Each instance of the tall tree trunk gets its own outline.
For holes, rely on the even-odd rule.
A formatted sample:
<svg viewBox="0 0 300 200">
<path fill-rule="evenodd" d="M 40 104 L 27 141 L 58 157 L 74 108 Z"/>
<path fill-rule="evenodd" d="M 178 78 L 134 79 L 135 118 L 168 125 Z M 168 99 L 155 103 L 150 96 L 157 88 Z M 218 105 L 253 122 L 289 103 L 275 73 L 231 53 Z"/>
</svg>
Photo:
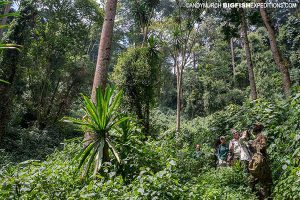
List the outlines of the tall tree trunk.
<svg viewBox="0 0 300 200">
<path fill-rule="evenodd" d="M 197 54 L 193 53 L 193 67 L 196 71 L 197 68 L 196 55 Z"/>
<path fill-rule="evenodd" d="M 271 49 L 273 56 L 275 62 L 279 70 L 281 71 L 282 75 L 283 88 L 285 96 L 288 97 L 290 94 L 291 83 L 288 66 L 286 62 L 284 62 L 284 61 L 281 54 L 276 42 L 276 38 L 274 28 L 272 25 L 270 18 L 265 8 L 261 7 L 260 8 L 260 13 L 268 33 Z M 265 3 L 265 0 L 258 0 L 259 3 Z"/>
<path fill-rule="evenodd" d="M 231 38 L 230 40 L 231 54 L 232 68 L 233 76 L 235 76 L 235 59 L 234 44 L 234 40 L 233 42 L 234 38 Z"/>
<path fill-rule="evenodd" d="M 181 117 L 182 101 L 182 70 L 179 69 L 179 66 L 177 69 L 177 107 L 176 124 L 176 131 L 177 133 L 180 132 L 181 124 Z"/>
<path fill-rule="evenodd" d="M 145 130 L 145 134 L 149 136 L 152 136 L 150 132 L 150 102 L 148 101 L 145 106 L 145 115 L 144 124 Z"/>
<path fill-rule="evenodd" d="M 107 70 L 109 63 L 112 44 L 112 40 L 114 23 L 116 13 L 117 1 L 118 0 L 107 0 L 105 10 L 105 15 L 100 41 L 97 61 L 93 84 L 92 93 L 91 97 L 93 102 L 96 102 L 96 89 L 100 86 L 102 90 L 103 91 L 104 91 L 106 87 L 107 77 Z M 105 142 L 104 148 L 103 151 L 103 160 L 104 162 L 109 161 L 109 148 L 107 143 Z M 85 140 L 89 138 L 90 137 L 88 133 L 86 133 L 85 136 Z"/>
<path fill-rule="evenodd" d="M 253 69 L 253 64 L 251 56 L 250 46 L 249 43 L 248 36 L 247 31 L 248 33 L 248 27 L 247 22 L 245 16 L 244 10 L 242 9 L 241 8 L 240 13 L 241 13 L 242 29 L 244 44 L 246 54 L 246 58 L 248 71 L 250 85 L 251 93 L 251 99 L 253 100 L 257 99 L 257 93 L 255 79 Z"/>
<path fill-rule="evenodd" d="M 106 4 L 105 11 L 105 16 L 103 25 L 102 30 L 99 47 L 96 67 L 93 84 L 92 93 L 92 99 L 95 103 L 96 91 L 96 90 L 99 85 L 102 89 L 102 91 L 104 91 L 106 86 L 107 78 L 107 70 L 109 63 L 112 44 L 112 40 L 114 23 L 115 16 L 116 14 L 117 0 L 108 0 Z"/>
<path fill-rule="evenodd" d="M 3 59 L 0 65 L 3 72 L 0 78 L 9 82 L 9 84 L 0 83 L 0 88 L 0 139 L 5 135 L 11 112 L 13 98 L 14 96 L 14 85 L 16 77 L 18 73 L 18 67 L 20 55 L 20 51 L 13 49 L 6 49 L 3 53 Z M 33 7 L 29 1 L 25 1 L 21 3 L 20 10 L 20 16 L 16 20 L 12 26 L 7 41 L 11 43 L 16 43 L 19 45 L 23 45 L 27 36 L 29 35 L 28 31 L 34 24 L 33 20 L 35 15 L 35 11 Z"/>
<path fill-rule="evenodd" d="M 143 27 L 143 40 L 142 45 L 147 41 L 148 37 L 148 25 L 146 25 L 144 29 Z"/>
<path fill-rule="evenodd" d="M 6 4 L 8 5 L 5 5 L 3 14 L 5 15 L 9 13 L 11 6 L 11 4 Z M 7 17 L 3 17 L 5 18 L 2 18 L 0 25 L 2 26 L 6 25 L 7 21 Z M 4 30 L 3 28 L 1 29 L 0 30 L 0 41 L 2 39 Z"/>
</svg>

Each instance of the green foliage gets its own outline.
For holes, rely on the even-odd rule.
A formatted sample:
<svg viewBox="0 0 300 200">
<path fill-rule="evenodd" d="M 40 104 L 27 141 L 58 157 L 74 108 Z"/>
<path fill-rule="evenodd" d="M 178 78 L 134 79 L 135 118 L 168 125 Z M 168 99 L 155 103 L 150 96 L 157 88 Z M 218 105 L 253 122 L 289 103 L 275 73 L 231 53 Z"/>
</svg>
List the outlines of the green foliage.
<svg viewBox="0 0 300 200">
<path fill-rule="evenodd" d="M 139 120 L 141 120 L 146 132 L 149 132 L 149 121 L 150 107 L 153 106 L 156 101 L 157 97 L 159 93 L 160 84 L 159 80 L 160 74 L 160 61 L 159 52 L 155 49 L 155 44 L 151 39 L 148 47 L 143 46 L 134 48 L 130 48 L 124 53 L 120 57 L 112 75 L 112 78 L 117 87 L 124 89 L 125 95 L 124 99 L 127 104 L 132 111 L 135 112 Z"/>
<path fill-rule="evenodd" d="M 149 171 L 149 167 L 141 171 L 139 176 L 136 179 L 130 186 L 132 187 L 132 191 L 127 196 L 127 198 L 133 197 L 136 199 L 144 198 L 142 199 L 183 199 L 186 195 L 185 193 L 188 188 L 183 186 L 180 182 L 176 174 L 171 172 L 176 164 L 172 159 L 167 164 L 166 168 L 156 173 Z"/>
<path fill-rule="evenodd" d="M 247 179 L 243 173 L 242 170 L 233 168 L 220 168 L 222 169 L 208 171 L 208 172 L 201 175 L 197 181 L 195 180 L 195 185 L 192 189 L 189 195 L 193 199 L 197 199 L 201 198 L 206 199 L 256 199 L 256 196 L 252 193 L 250 188 L 247 185 Z"/>
<path fill-rule="evenodd" d="M 291 79 L 292 81 L 295 85 L 299 85 L 300 83 L 300 57 L 299 53 L 300 47 L 300 34 L 299 30 L 295 27 L 299 27 L 300 23 L 299 16 L 293 15 L 288 16 L 286 21 L 280 29 L 278 38 L 280 42 L 283 55 L 288 60 L 291 67 L 290 68 Z"/>
<path fill-rule="evenodd" d="M 34 123 L 39 129 L 44 129 L 54 125 L 75 106 L 78 100 L 78 93 L 82 92 L 86 93 L 89 87 L 87 83 L 91 76 L 94 64 L 90 50 L 90 44 L 98 40 L 98 29 L 102 23 L 102 11 L 94 1 L 87 0 L 67 1 L 58 1 L 48 0 L 31 4 L 37 10 L 34 14 L 32 27 L 26 33 L 24 29 L 24 41 L 17 73 L 18 78 L 14 87 L 18 96 L 15 103 L 25 107 L 24 112 L 19 112 L 19 116 L 29 123 Z M 29 115 L 34 116 L 32 119 L 26 117 Z M 94 32 L 97 32 L 97 36 L 94 36 Z M 22 128 L 28 128 L 23 126 Z"/>
<path fill-rule="evenodd" d="M 112 77 L 117 86 L 125 88 L 126 100 L 132 103 L 136 101 L 143 103 L 146 101 L 149 101 L 149 103 L 153 104 L 157 95 L 159 84 L 160 67 L 159 62 L 158 52 L 154 49 L 150 47 L 138 47 L 136 48 L 130 48 L 120 57 L 117 65 L 114 70 Z M 135 94 L 137 97 L 133 98 Z"/>
<path fill-rule="evenodd" d="M 0 79 L 0 83 L 8 84 L 10 83 L 4 80 Z"/>
<path fill-rule="evenodd" d="M 274 189 L 274 194 L 273 192 L 274 199 L 296 199 L 300 198 L 299 180 L 300 178 L 300 167 L 296 167 L 292 169 L 288 169 L 288 173 L 287 173 L 281 177 Z"/>
<path fill-rule="evenodd" d="M 85 163 L 84 176 L 88 174 L 91 167 L 94 163 L 94 171 L 93 175 L 95 176 L 100 169 L 102 165 L 103 160 L 107 159 L 104 154 L 105 146 L 108 146 L 111 150 L 117 161 L 120 163 L 121 161 L 116 149 L 113 144 L 109 136 L 112 136 L 111 132 L 117 129 L 121 123 L 129 118 L 123 116 L 119 111 L 119 107 L 121 102 L 122 96 L 122 91 L 116 92 L 113 87 L 107 86 L 104 93 L 102 92 L 101 87 L 98 87 L 96 92 L 95 103 L 87 97 L 83 95 L 84 101 L 84 106 L 85 116 L 81 119 L 77 119 L 69 117 L 64 117 L 64 121 L 72 123 L 79 126 L 83 132 L 86 132 L 91 135 L 83 141 L 88 144 L 79 152 L 75 159 L 81 159 L 78 168 L 81 168 Z"/>
<path fill-rule="evenodd" d="M 13 199 L 15 198 L 28 199 L 119 199 L 197 199 L 201 198 L 208 199 L 213 199 L 215 195 L 219 199 L 223 199 L 222 194 L 229 199 L 240 198 L 244 196 L 249 199 L 253 199 L 253 194 L 250 193 L 241 169 L 230 169 L 212 170 L 205 173 L 198 173 L 200 177 L 191 179 L 187 182 L 180 179 L 180 172 L 177 168 L 181 165 L 173 159 L 166 159 L 162 157 L 156 157 L 151 160 L 152 163 L 140 163 L 139 168 L 134 179 L 126 183 L 122 177 L 114 170 L 112 166 L 102 166 L 107 173 L 107 176 L 96 175 L 96 179 L 89 179 L 83 184 L 79 175 L 76 173 L 79 162 L 74 162 L 73 157 L 81 150 L 80 143 L 72 141 L 69 142 L 65 141 L 65 146 L 63 151 L 56 151 L 48 157 L 46 161 L 42 162 L 31 160 L 21 163 L 15 166 L 7 166 L 0 170 L 0 197 L 4 199 Z M 151 150 L 160 155 L 169 153 L 153 148 L 162 144 L 151 141 L 143 145 L 147 150 Z M 135 155 L 135 158 L 140 160 L 145 159 L 146 154 L 150 159 L 152 155 L 145 151 L 145 154 Z M 157 171 L 153 171 L 153 168 L 147 166 L 157 165 L 157 161 L 164 161 Z M 132 144 L 133 149 L 140 146 Z M 133 171 L 137 168 L 130 168 L 129 170 Z"/>
<path fill-rule="evenodd" d="M 198 116 L 203 116 L 205 113 L 204 107 L 203 100 L 204 83 L 202 82 L 200 78 L 197 70 L 189 69 L 187 69 L 183 75 L 183 80 L 185 80 L 183 84 L 183 95 L 184 99 L 186 102 L 185 110 L 184 110 L 186 114 L 188 119 L 192 119 Z"/>
<path fill-rule="evenodd" d="M 25 129 L 17 128 L 10 128 L 8 132 L 10 136 L 8 139 L 8 137 L 3 139 L 3 143 L 2 148 L 4 148 L 7 153 L 9 152 L 12 157 L 11 161 L 16 162 L 24 161 L 29 159 L 33 159 L 42 160 L 44 159 L 55 150 L 56 146 L 59 146 L 61 142 L 63 137 L 60 135 L 65 132 L 57 127 L 55 129 L 54 126 L 52 130 L 40 130 L 36 128 Z"/>
<path fill-rule="evenodd" d="M 9 136 L 1 139 L 0 162 L 0 199 L 258 199 L 250 189 L 247 177 L 239 163 L 230 168 L 214 169 L 215 164 L 213 143 L 221 134 L 231 139 L 230 129 L 234 127 L 240 131 L 251 128 L 253 123 L 259 121 L 265 125 L 265 133 L 268 138 L 268 153 L 274 182 L 272 198 L 277 199 L 299 199 L 300 153 L 299 143 L 300 99 L 299 88 L 295 87 L 291 99 L 281 100 L 281 76 L 275 65 L 269 45 L 268 34 L 258 19 L 257 11 L 246 13 L 250 23 L 249 37 L 259 100 L 248 102 L 249 86 L 244 48 L 238 34 L 239 14 L 235 10 L 217 11 L 183 8 L 178 1 L 138 1 L 126 0 L 118 3 L 118 17 L 115 21 L 112 62 L 108 71 L 112 73 L 110 81 L 115 83 L 119 89 L 124 89 L 124 107 L 121 100 L 122 95 L 109 88 L 103 94 L 99 89 L 95 103 L 84 95 L 83 108 L 79 108 L 78 93 L 87 93 L 97 57 L 97 46 L 103 20 L 103 9 L 95 0 L 44 0 L 40 1 L 22 1 L 23 19 L 14 21 L 6 35 L 8 43 L 22 43 L 22 51 L 1 51 L 1 79 L 8 80 L 10 85 L 0 79 L 0 86 L 10 86 L 13 90 L 3 100 L 12 99 L 12 115 L 8 130 Z M 289 10 L 281 9 L 271 15 L 277 17 L 275 27 L 279 27 L 277 41 L 281 51 L 289 66 L 292 82 L 296 86 L 300 84 L 299 55 L 299 17 L 293 12 L 283 16 Z M 180 134 L 175 131 L 176 85 L 175 59 L 176 55 L 179 62 L 183 61 L 183 116 Z M 72 125 L 79 125 L 80 130 L 92 134 L 91 140 L 85 141 L 90 144 L 83 148 L 77 140 L 61 143 L 62 139 L 81 134 Z M 232 68 L 229 39 L 234 37 L 235 75 Z M 115 158 L 104 161 L 104 150 L 108 146 Z M 65 115 L 75 116 L 79 118 L 64 118 L 74 124 L 61 125 L 59 119 Z M 147 33 L 153 35 L 140 47 L 141 31 L 147 39 Z M 195 144 L 201 144 L 201 157 L 195 157 Z M 86 177 L 84 183 L 77 168 L 82 168 Z M 136 115 L 138 119 L 126 117 L 123 111 Z M 90 180 L 91 168 L 94 168 L 94 178 Z M 153 36 L 160 39 L 159 47 Z M 4 52 L 15 52 L 12 56 Z M 158 103 L 159 108 L 151 109 Z M 9 13 L 9 21 L 14 14 Z M 0 43 L 0 50 L 5 46 Z M 101 173 L 97 173 L 101 166 Z"/>
<path fill-rule="evenodd" d="M 25 162 L 19 164 L 15 166 L 11 166 L 7 167 L 1 169 L 0 178 L 1 179 L 0 194 L 1 198 L 6 199 L 12 199 L 21 197 L 25 199 L 31 199 L 36 198 L 40 199 L 53 198 L 51 199 L 65 198 L 65 191 L 72 191 L 76 188 L 80 186 L 79 180 L 74 178 L 72 174 L 77 170 L 75 165 L 71 164 L 71 159 L 76 153 L 79 149 L 79 145 L 74 143 L 66 146 L 63 152 L 56 151 L 56 152 L 48 157 L 47 161 L 41 162 L 33 160 L 29 160 Z"/>
</svg>

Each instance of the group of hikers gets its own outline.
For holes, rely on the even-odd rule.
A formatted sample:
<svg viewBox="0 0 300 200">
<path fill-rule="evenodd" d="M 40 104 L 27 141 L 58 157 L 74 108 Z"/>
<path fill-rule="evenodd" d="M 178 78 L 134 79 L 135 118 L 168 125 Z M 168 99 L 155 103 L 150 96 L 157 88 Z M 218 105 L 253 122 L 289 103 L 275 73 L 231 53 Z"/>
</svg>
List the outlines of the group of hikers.
<svg viewBox="0 0 300 200">
<path fill-rule="evenodd" d="M 217 139 L 215 146 L 215 159 L 217 167 L 222 167 L 233 166 L 236 162 L 242 163 L 245 173 L 249 175 L 250 183 L 252 190 L 256 191 L 256 184 L 260 182 L 261 188 L 257 191 L 261 199 L 265 199 L 270 198 L 271 189 L 272 183 L 272 178 L 271 171 L 268 160 L 266 145 L 267 140 L 266 136 L 262 133 L 264 126 L 260 123 L 254 123 L 253 126 L 252 131 L 247 130 L 239 132 L 235 129 L 231 129 L 233 140 L 232 138 L 228 144 L 224 135 Z M 196 146 L 195 156 L 198 157 L 200 154 L 200 146 L 198 143 Z"/>
</svg>

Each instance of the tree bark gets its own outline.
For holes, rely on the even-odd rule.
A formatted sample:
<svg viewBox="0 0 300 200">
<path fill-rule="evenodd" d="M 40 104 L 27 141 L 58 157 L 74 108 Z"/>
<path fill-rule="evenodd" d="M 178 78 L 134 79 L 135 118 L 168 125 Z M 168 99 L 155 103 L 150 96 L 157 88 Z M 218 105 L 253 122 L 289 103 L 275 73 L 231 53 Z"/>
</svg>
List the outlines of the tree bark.
<svg viewBox="0 0 300 200">
<path fill-rule="evenodd" d="M 242 29 L 244 44 L 246 54 L 246 58 L 248 71 L 250 85 L 251 93 L 251 99 L 253 100 L 257 99 L 257 93 L 255 79 L 253 69 L 253 64 L 251 56 L 250 46 L 249 43 L 248 36 L 247 31 L 248 33 L 248 27 L 247 22 L 245 16 L 244 10 L 242 9 L 241 8 L 240 13 L 241 13 Z"/>
<path fill-rule="evenodd" d="M 101 87 L 103 92 L 105 90 L 107 79 L 107 70 L 109 63 L 112 44 L 112 40 L 114 23 L 115 16 L 116 14 L 117 0 L 108 0 L 106 4 L 105 11 L 105 16 L 103 25 L 102 30 L 99 47 L 96 67 L 93 84 L 92 93 L 92 99 L 95 103 L 96 91 L 97 87 Z"/>
<path fill-rule="evenodd" d="M 4 8 L 4 10 L 3 14 L 5 15 L 9 13 L 11 6 L 11 4 L 6 4 Z M 2 26 L 6 25 L 7 21 L 7 17 L 3 17 L 5 18 L 2 18 L 0 25 Z M 0 40 L 2 40 L 3 35 L 4 31 L 3 27 L 2 30 L 0 27 Z"/>
<path fill-rule="evenodd" d="M 232 68 L 233 76 L 235 76 L 235 59 L 234 44 L 234 40 L 233 42 L 234 38 L 231 38 L 230 40 L 231 54 Z"/>
<path fill-rule="evenodd" d="M 182 70 L 179 69 L 179 66 L 177 69 L 177 107 L 176 124 L 176 131 L 177 133 L 180 132 L 181 124 L 181 118 L 182 102 Z"/>
<path fill-rule="evenodd" d="M 291 81 L 290 78 L 288 66 L 287 64 L 283 59 L 279 49 L 277 45 L 274 27 L 273 27 L 269 16 L 265 8 L 261 7 L 260 8 L 260 13 L 268 33 L 269 40 L 274 60 L 276 64 L 282 75 L 283 88 L 285 96 L 287 97 L 290 96 Z M 259 3 L 265 3 L 265 0 L 258 0 Z"/>
<path fill-rule="evenodd" d="M 195 69 L 196 71 L 197 68 L 196 55 L 197 54 L 193 53 L 193 69 Z"/>
<path fill-rule="evenodd" d="M 100 41 L 97 62 L 95 71 L 93 84 L 92 93 L 91 97 L 93 102 L 96 102 L 96 89 L 100 86 L 103 92 L 104 91 L 105 91 L 107 79 L 107 69 L 109 65 L 111 51 L 112 43 L 113 30 L 117 4 L 117 0 L 109 0 L 106 2 L 105 11 L 105 15 Z M 109 147 L 106 141 L 103 150 L 103 160 L 104 162 L 109 161 Z M 85 134 L 85 140 L 89 138 L 90 138 L 90 134 L 86 133 Z"/>
</svg>

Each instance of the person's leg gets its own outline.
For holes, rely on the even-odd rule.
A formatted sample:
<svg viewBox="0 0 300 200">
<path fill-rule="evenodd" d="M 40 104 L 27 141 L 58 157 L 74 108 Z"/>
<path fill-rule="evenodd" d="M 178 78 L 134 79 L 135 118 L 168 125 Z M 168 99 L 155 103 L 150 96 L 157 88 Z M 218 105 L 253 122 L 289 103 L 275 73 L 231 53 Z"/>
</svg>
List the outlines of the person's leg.
<svg viewBox="0 0 300 200">
<path fill-rule="evenodd" d="M 264 199 L 271 199 L 270 194 L 271 196 L 271 185 L 269 184 L 262 184 L 262 192 L 261 193 Z"/>
<path fill-rule="evenodd" d="M 272 180 L 272 178 L 271 171 L 268 172 L 270 173 L 266 173 L 269 175 L 267 175 L 265 180 L 261 182 L 262 192 L 261 192 L 264 199 L 273 199 L 269 196 L 271 196 Z"/>
<path fill-rule="evenodd" d="M 250 173 L 249 180 L 250 178 L 249 184 L 250 182 L 250 186 L 252 190 L 252 192 L 256 191 L 256 184 L 259 182 L 257 178 L 253 177 Z"/>
</svg>

